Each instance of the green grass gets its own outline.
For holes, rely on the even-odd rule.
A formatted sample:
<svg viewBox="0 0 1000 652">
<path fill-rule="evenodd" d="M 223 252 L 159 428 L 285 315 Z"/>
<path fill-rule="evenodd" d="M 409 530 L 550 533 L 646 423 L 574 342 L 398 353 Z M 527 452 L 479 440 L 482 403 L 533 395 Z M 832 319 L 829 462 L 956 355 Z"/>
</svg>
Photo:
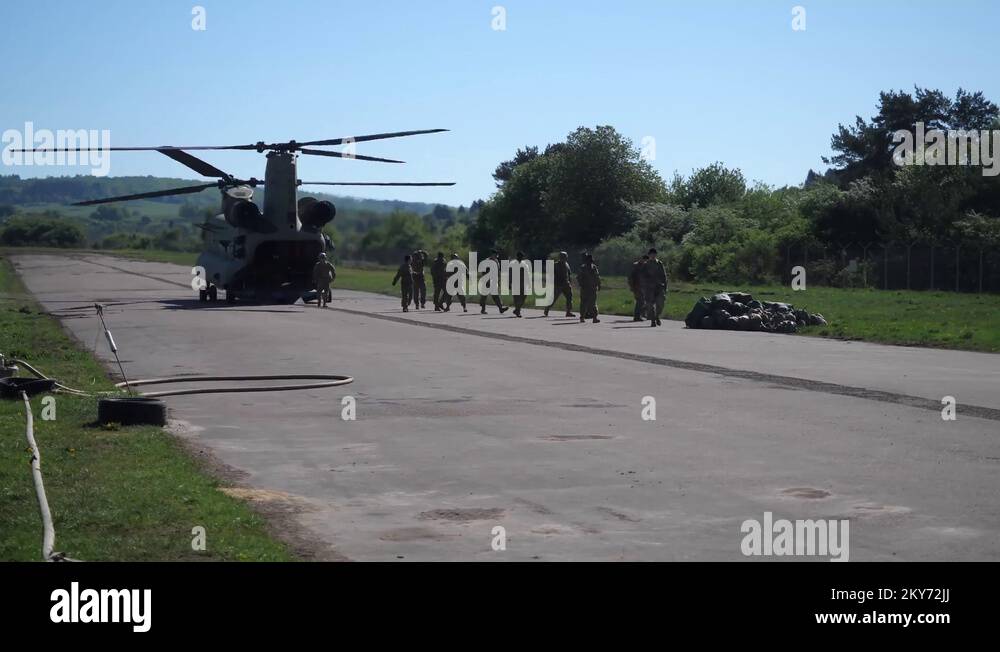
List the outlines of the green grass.
<svg viewBox="0 0 1000 652">
<path fill-rule="evenodd" d="M 69 255 L 88 254 L 114 256 L 142 261 L 168 263 L 186 266 L 194 266 L 199 254 L 191 252 L 183 252 L 159 250 L 131 249 L 112 250 L 100 249 L 73 249 L 49 247 L 0 247 L 0 255 L 34 254 L 55 255 Z"/>
<path fill-rule="evenodd" d="M 56 550 L 81 560 L 246 560 L 277 561 L 293 559 L 287 548 L 268 533 L 264 519 L 242 502 L 219 491 L 221 484 L 209 476 L 171 435 L 156 427 L 96 428 L 96 399 L 56 394 L 56 420 L 41 420 L 41 395 L 32 398 L 36 440 L 40 448 L 45 485 L 56 528 Z M 67 385 L 91 391 L 111 390 L 113 385 L 98 362 L 65 334 L 56 320 L 45 314 L 23 288 L 7 260 L 0 259 L 0 352 L 26 360 Z M 29 465 L 22 400 L 0 400 L 0 560 L 40 560 L 42 531 Z M 191 550 L 192 528 L 199 525 L 206 529 L 207 549 L 203 553 Z"/>
<path fill-rule="evenodd" d="M 747 290 L 760 300 L 788 302 L 812 312 L 823 313 L 830 325 L 823 327 L 807 327 L 800 330 L 803 335 L 860 340 L 890 344 L 928 346 L 1000 353 L 1000 295 L 944 292 L 892 291 L 815 287 L 795 292 L 786 286 L 717 286 L 705 284 L 671 283 L 664 312 L 666 319 L 683 320 L 698 298 L 727 290 Z M 335 287 L 398 295 L 399 289 L 391 285 L 394 269 L 355 269 L 340 267 Z M 603 288 L 599 296 L 599 308 L 602 314 L 631 315 L 634 303 L 624 276 L 603 278 Z"/>
</svg>

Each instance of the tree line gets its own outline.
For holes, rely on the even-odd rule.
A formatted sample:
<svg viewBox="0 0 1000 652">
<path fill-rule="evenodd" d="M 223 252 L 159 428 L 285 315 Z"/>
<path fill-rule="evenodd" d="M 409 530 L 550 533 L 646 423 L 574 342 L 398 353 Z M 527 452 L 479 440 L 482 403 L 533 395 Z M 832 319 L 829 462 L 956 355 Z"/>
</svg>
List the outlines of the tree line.
<svg viewBox="0 0 1000 652">
<path fill-rule="evenodd" d="M 576 129 L 563 143 L 524 147 L 495 169 L 496 193 L 486 202 L 470 232 L 471 244 L 480 249 L 522 250 L 536 258 L 560 249 L 591 250 L 606 273 L 625 274 L 634 259 L 649 246 L 656 246 L 675 278 L 707 281 L 760 282 L 776 280 L 782 272 L 783 251 L 790 247 L 834 247 L 849 243 L 928 242 L 974 243 L 978 246 L 1000 247 L 1000 177 L 986 176 L 975 166 L 898 166 L 893 162 L 894 132 L 924 123 L 926 129 L 1000 130 L 1000 110 L 980 92 L 972 93 L 959 89 L 951 99 L 940 91 L 917 88 L 912 92 L 881 92 L 874 117 L 839 126 L 831 138 L 832 156 L 823 159 L 830 167 L 823 175 L 810 170 L 802 186 L 775 187 L 747 180 L 742 171 L 719 162 L 663 181 L 633 144 L 609 126 Z M 846 280 L 847 272 L 838 268 L 829 276 Z"/>
</svg>

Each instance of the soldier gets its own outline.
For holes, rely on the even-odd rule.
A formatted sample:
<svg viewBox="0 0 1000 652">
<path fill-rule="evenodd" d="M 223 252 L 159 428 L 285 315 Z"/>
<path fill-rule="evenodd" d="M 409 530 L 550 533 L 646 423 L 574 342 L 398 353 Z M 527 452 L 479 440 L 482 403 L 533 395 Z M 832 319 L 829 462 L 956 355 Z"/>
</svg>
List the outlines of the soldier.
<svg viewBox="0 0 1000 652">
<path fill-rule="evenodd" d="M 408 312 L 408 307 L 413 295 L 414 274 L 411 265 L 411 255 L 406 255 L 403 262 L 398 269 L 392 283 L 393 287 L 400 281 L 401 293 L 401 301 L 403 312 Z"/>
<path fill-rule="evenodd" d="M 552 303 L 544 309 L 544 316 L 548 316 L 550 310 L 560 296 L 566 296 L 566 317 L 572 317 L 576 316 L 572 312 L 572 304 L 573 298 L 572 294 L 571 279 L 572 273 L 568 261 L 568 255 L 565 251 L 561 251 L 555 264 L 554 275 L 554 295 Z"/>
<path fill-rule="evenodd" d="M 529 266 L 524 265 L 524 256 L 523 252 L 519 251 L 515 254 L 518 265 L 512 267 L 512 281 L 511 286 L 516 292 L 513 297 L 514 305 L 514 316 L 520 318 L 522 317 L 521 311 L 527 299 L 527 288 L 531 278 L 531 272 Z M 516 288 L 513 288 L 515 282 L 518 284 Z"/>
<path fill-rule="evenodd" d="M 320 253 L 316 264 L 313 269 L 313 279 L 317 294 L 317 307 L 321 308 L 326 307 L 332 297 L 330 287 L 336 276 L 336 269 L 332 263 L 328 261 L 325 253 Z"/>
<path fill-rule="evenodd" d="M 628 285 L 633 295 L 635 303 L 633 321 L 638 322 L 643 321 L 644 305 L 644 299 L 640 281 L 642 273 L 643 267 L 649 259 L 648 254 L 643 254 L 643 256 L 634 262 L 628 278 Z"/>
<path fill-rule="evenodd" d="M 449 311 L 454 298 L 458 298 L 464 312 L 467 312 L 466 298 L 464 293 L 465 279 L 465 275 L 467 272 L 467 268 L 461 260 L 457 253 L 453 253 L 450 259 L 461 262 L 461 266 L 454 273 L 462 274 L 457 285 L 457 290 L 456 294 L 447 294 L 443 308 L 445 312 Z M 446 279 L 446 288 L 447 286 L 447 277 Z"/>
<path fill-rule="evenodd" d="M 643 265 L 643 269 L 640 275 L 640 282 L 643 293 L 645 306 L 653 327 L 661 325 L 660 315 L 664 305 L 666 293 L 667 281 L 666 273 L 663 264 L 657 257 L 656 248 L 651 248 L 648 253 L 649 260 Z"/>
<path fill-rule="evenodd" d="M 421 309 L 425 308 L 426 298 L 426 285 L 424 273 L 424 266 L 428 257 L 427 251 L 422 250 L 416 250 L 411 257 L 411 267 L 413 271 L 413 301 L 416 308 Z"/>
<path fill-rule="evenodd" d="M 592 255 L 586 252 L 583 257 L 583 262 L 577 275 L 578 282 L 580 289 L 580 322 L 584 323 L 586 318 L 592 317 L 594 323 L 599 323 L 597 301 L 597 293 L 601 286 L 601 282 L 598 267 L 594 264 Z"/>
<path fill-rule="evenodd" d="M 445 296 L 445 285 L 447 280 L 446 263 L 443 252 L 438 252 L 434 261 L 431 265 L 431 271 L 433 290 L 433 301 L 435 311 L 444 311 L 443 303 Z"/>
<path fill-rule="evenodd" d="M 493 301 L 498 308 L 501 314 L 505 313 L 508 309 L 508 307 L 503 306 L 499 293 L 499 288 L 493 288 L 491 294 L 487 295 L 481 295 L 480 298 L 481 314 L 486 314 L 486 305 L 488 297 L 492 297 Z M 498 273 L 500 264 L 499 259 L 499 253 L 495 250 L 491 250 L 489 260 L 496 262 Z"/>
</svg>

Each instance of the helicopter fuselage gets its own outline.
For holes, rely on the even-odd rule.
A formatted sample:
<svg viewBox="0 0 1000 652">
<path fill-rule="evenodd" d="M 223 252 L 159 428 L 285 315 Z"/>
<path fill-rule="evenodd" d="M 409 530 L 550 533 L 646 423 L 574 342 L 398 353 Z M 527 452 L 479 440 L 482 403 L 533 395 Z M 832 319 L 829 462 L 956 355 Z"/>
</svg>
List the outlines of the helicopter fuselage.
<svg viewBox="0 0 1000 652">
<path fill-rule="evenodd" d="M 317 202 L 310 198 L 297 201 L 296 155 L 288 152 L 270 152 L 267 159 L 262 212 L 252 201 L 253 191 L 249 186 L 239 186 L 223 191 L 222 211 L 202 225 L 204 247 L 196 265 L 203 269 L 207 285 L 200 293 L 201 300 L 217 299 L 218 288 L 225 291 L 227 301 L 248 300 L 265 303 L 293 303 L 313 288 L 312 271 L 320 253 L 332 248 L 321 227 L 334 218 L 335 210 L 330 202 Z"/>
</svg>

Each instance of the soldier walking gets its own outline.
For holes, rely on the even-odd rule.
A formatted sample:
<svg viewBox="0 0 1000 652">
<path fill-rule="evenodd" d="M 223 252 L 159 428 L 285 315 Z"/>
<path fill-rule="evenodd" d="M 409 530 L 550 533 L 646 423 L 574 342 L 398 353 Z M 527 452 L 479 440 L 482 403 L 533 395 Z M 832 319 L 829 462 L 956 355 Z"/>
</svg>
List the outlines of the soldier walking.
<svg viewBox="0 0 1000 652">
<path fill-rule="evenodd" d="M 424 267 L 428 257 L 427 251 L 422 250 L 416 250 L 411 257 L 411 263 L 413 282 L 413 301 L 416 308 L 421 309 L 425 308 L 426 300 L 426 282 L 424 274 Z"/>
<path fill-rule="evenodd" d="M 592 255 L 586 252 L 583 257 L 583 262 L 577 275 L 578 282 L 580 289 L 580 322 L 584 323 L 587 318 L 592 318 L 593 323 L 599 323 L 597 301 L 597 296 L 601 286 L 601 282 L 598 267 L 594 264 Z"/>
<path fill-rule="evenodd" d="M 649 259 L 648 254 L 644 254 L 634 262 L 628 277 L 628 286 L 633 295 L 635 303 L 633 321 L 638 322 L 643 321 L 644 315 L 644 298 L 641 286 L 641 278 L 643 267 Z"/>
<path fill-rule="evenodd" d="M 572 304 L 573 298 L 572 294 L 571 279 L 572 273 L 568 261 L 568 255 L 565 251 L 561 251 L 555 264 L 554 273 L 554 295 L 552 303 L 544 309 L 544 316 L 548 316 L 550 309 L 554 306 L 557 299 L 561 296 L 565 296 L 566 300 L 566 317 L 571 317 L 575 316 L 572 312 Z"/>
<path fill-rule="evenodd" d="M 468 271 L 466 266 L 457 253 L 453 253 L 450 260 L 458 261 L 458 269 L 451 274 L 460 274 L 456 288 L 456 294 L 447 293 L 447 276 L 445 283 L 446 292 L 444 301 L 443 310 L 446 312 L 450 311 L 451 304 L 457 297 L 463 309 L 463 312 L 467 312 L 465 292 L 465 279 Z"/>
<path fill-rule="evenodd" d="M 640 277 L 646 309 L 651 322 L 652 327 L 661 325 L 660 316 L 665 302 L 667 283 L 667 277 L 663 264 L 657 257 L 656 248 L 651 248 L 648 253 L 649 260 L 644 264 Z"/>
<path fill-rule="evenodd" d="M 329 262 L 325 253 L 320 253 L 316 264 L 313 269 L 313 279 L 317 294 L 317 307 L 321 308 L 326 307 L 332 297 L 330 287 L 336 276 L 336 270 L 333 264 Z"/>
<path fill-rule="evenodd" d="M 499 293 L 499 288 L 491 288 L 491 293 L 488 295 L 481 295 L 480 298 L 481 314 L 486 314 L 486 304 L 488 298 L 492 298 L 493 301 L 498 308 L 501 314 L 505 313 L 508 309 L 508 307 L 503 306 Z M 498 273 L 500 265 L 499 260 L 499 253 L 495 250 L 491 250 L 489 260 L 496 262 Z"/>
<path fill-rule="evenodd" d="M 444 311 L 443 303 L 445 296 L 445 286 L 447 278 L 446 263 L 443 252 L 438 252 L 436 257 L 431 266 L 431 273 L 433 289 L 433 301 L 435 311 Z"/>
<path fill-rule="evenodd" d="M 400 281 L 401 295 L 401 303 L 403 312 L 408 312 L 408 307 L 413 295 L 414 274 L 411 265 L 411 255 L 406 255 L 403 262 L 398 269 L 392 283 L 393 287 Z"/>
</svg>

